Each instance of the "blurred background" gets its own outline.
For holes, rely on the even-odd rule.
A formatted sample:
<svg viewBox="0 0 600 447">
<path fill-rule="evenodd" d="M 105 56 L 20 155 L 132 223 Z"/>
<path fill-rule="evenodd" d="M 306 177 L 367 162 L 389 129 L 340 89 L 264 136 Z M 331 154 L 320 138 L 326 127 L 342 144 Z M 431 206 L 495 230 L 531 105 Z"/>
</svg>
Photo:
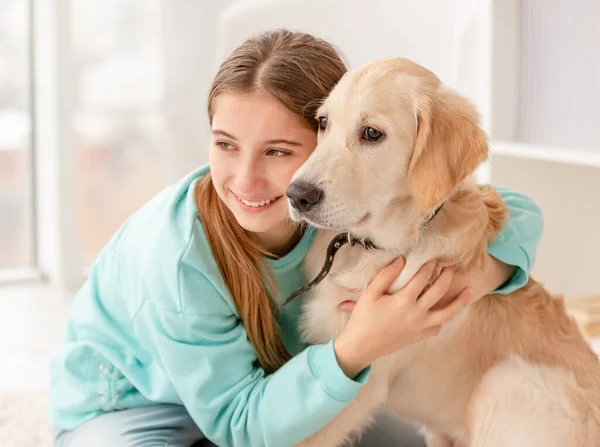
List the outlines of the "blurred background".
<svg viewBox="0 0 600 447">
<path fill-rule="evenodd" d="M 382 56 L 406 56 L 432 70 L 446 83 L 473 100 L 482 114 L 483 125 L 490 136 L 491 160 L 478 173 L 481 181 L 514 188 L 531 196 L 543 209 L 546 225 L 533 274 L 553 291 L 563 292 L 572 300 L 600 295 L 600 82 L 600 0 L 233 0 L 0 0 L 0 296 L 2 333 L 36 327 L 27 342 L 32 356 L 24 355 L 17 342 L 3 342 L 4 350 L 20 360 L 4 367 L 12 375 L 8 383 L 20 383 L 42 369 L 47 347 L 58 339 L 73 294 L 99 251 L 128 215 L 169 184 L 207 160 L 208 134 L 206 99 L 210 82 L 221 60 L 248 36 L 271 28 L 284 27 L 310 32 L 333 42 L 353 67 Z"/>
</svg>

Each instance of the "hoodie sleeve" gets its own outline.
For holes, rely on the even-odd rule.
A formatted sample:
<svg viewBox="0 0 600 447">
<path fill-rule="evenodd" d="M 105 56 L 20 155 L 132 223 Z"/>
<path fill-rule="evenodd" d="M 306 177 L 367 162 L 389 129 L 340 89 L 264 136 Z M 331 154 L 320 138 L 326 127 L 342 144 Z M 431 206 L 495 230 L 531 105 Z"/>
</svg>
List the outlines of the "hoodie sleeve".
<svg viewBox="0 0 600 447">
<path fill-rule="evenodd" d="M 518 192 L 505 188 L 497 187 L 496 189 L 505 201 L 510 216 L 502 232 L 498 235 L 496 240 L 489 244 L 488 253 L 495 258 L 505 263 L 516 267 L 514 274 L 507 282 L 493 293 L 508 294 L 520 288 L 528 282 L 529 274 L 535 262 L 537 248 L 543 232 L 543 218 L 540 208 L 528 197 Z"/>
<path fill-rule="evenodd" d="M 370 368 L 365 369 L 354 381 L 347 377 L 337 363 L 332 341 L 327 344 L 308 347 L 268 377 L 257 364 L 256 356 L 241 322 L 234 314 L 224 311 L 228 307 L 216 304 L 214 313 L 199 316 L 160 309 L 150 299 L 135 317 L 135 330 L 159 367 L 163 369 L 192 418 L 208 439 L 220 446 L 256 446 L 281 447 L 294 445 L 320 429 L 333 419 L 356 395 L 369 374 Z M 223 301 L 215 288 L 199 272 L 189 288 L 184 286 L 182 290 L 194 290 L 195 299 Z"/>
</svg>

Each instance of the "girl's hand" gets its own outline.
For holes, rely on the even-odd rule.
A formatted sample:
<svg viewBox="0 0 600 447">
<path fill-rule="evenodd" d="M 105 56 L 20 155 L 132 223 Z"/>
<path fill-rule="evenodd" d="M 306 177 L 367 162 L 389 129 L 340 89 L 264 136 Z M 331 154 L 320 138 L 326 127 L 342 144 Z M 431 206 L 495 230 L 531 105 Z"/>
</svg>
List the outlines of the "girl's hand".
<svg viewBox="0 0 600 447">
<path fill-rule="evenodd" d="M 468 287 L 473 288 L 473 301 L 476 301 L 485 296 L 491 293 L 507 282 L 513 275 L 516 267 L 505 264 L 488 254 L 485 263 L 482 265 L 460 273 L 455 272 L 453 279 L 448 289 L 438 304 L 443 305 L 456 299 L 461 291 Z M 340 305 L 340 310 L 347 312 L 352 312 L 356 304 L 354 301 L 346 301 Z"/>
<path fill-rule="evenodd" d="M 353 311 L 346 326 L 334 341 L 334 348 L 339 365 L 347 376 L 352 378 L 378 358 L 392 353 L 409 345 L 439 333 L 442 325 L 456 316 L 471 300 L 474 292 L 469 288 L 464 290 L 448 304 L 441 308 L 431 309 L 446 295 L 453 278 L 453 270 L 445 267 L 436 281 L 426 292 L 422 293 L 430 279 L 436 265 L 436 261 L 431 261 L 422 266 L 404 288 L 391 295 L 385 293 L 404 268 L 404 260 L 399 257 L 396 261 L 381 270 L 375 277 L 354 307 Z"/>
<path fill-rule="evenodd" d="M 487 253 L 485 261 L 481 266 L 474 267 L 464 272 L 459 273 L 455 273 L 454 278 L 449 288 L 446 293 L 442 298 L 442 302 L 453 299 L 464 289 L 468 287 L 472 288 L 474 292 L 473 297 L 473 302 L 495 291 L 509 280 L 513 275 L 516 267 L 505 264 Z"/>
</svg>

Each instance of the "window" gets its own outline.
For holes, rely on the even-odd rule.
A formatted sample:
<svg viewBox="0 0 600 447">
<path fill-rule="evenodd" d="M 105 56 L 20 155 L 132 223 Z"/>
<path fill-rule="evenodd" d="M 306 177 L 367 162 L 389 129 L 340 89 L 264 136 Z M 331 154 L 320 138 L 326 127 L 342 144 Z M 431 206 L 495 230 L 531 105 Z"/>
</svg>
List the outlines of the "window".
<svg viewBox="0 0 600 447">
<path fill-rule="evenodd" d="M 600 127 L 597 122 L 600 115 L 600 52 L 597 47 L 600 40 L 600 2 L 594 1 L 583 2 L 568 0 L 524 0 L 522 8 L 522 61 L 520 106 L 517 139 L 522 142 L 583 152 L 600 153 Z"/>
<path fill-rule="evenodd" d="M 78 227 L 82 246 L 82 261 L 88 265 L 128 216 L 163 188 L 166 182 L 169 163 L 162 104 L 163 98 L 161 0 L 72 0 L 71 5 L 73 75 L 75 88 L 73 117 L 76 177 L 76 207 Z"/>
<path fill-rule="evenodd" d="M 31 185 L 32 175 L 32 140 L 30 54 L 30 15 L 29 2 L 22 0 L 0 0 L 0 269 L 28 267 L 34 263 L 33 212 L 32 190 Z"/>
</svg>

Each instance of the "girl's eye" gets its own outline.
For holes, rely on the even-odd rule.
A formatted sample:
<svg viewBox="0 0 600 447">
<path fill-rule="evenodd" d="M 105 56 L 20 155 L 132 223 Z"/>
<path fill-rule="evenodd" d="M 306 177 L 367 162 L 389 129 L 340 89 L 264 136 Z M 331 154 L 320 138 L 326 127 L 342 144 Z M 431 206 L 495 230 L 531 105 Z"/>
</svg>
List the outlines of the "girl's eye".
<svg viewBox="0 0 600 447">
<path fill-rule="evenodd" d="M 266 153 L 269 155 L 277 157 L 281 157 L 287 155 L 288 155 L 288 153 L 280 150 L 278 149 L 271 149 Z"/>
<path fill-rule="evenodd" d="M 231 144 L 226 142 L 220 141 L 219 141 L 215 144 L 222 149 L 227 151 L 235 149 L 233 148 L 235 147 Z"/>
</svg>

